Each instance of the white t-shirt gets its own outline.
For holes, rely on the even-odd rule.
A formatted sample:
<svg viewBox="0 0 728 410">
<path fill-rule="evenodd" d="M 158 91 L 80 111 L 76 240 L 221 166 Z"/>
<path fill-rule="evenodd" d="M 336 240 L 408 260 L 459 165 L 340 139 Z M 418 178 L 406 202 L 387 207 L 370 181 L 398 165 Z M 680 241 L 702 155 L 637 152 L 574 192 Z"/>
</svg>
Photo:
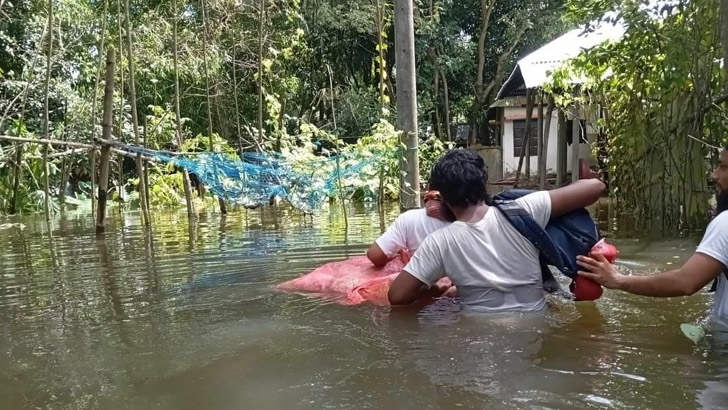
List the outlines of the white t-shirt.
<svg viewBox="0 0 728 410">
<path fill-rule="evenodd" d="M 406 249 L 411 252 L 416 251 L 425 238 L 437 230 L 449 225 L 451 223 L 427 216 L 425 208 L 409 210 L 399 215 L 391 227 L 375 241 L 387 257 L 393 258 L 400 250 Z"/>
<path fill-rule="evenodd" d="M 446 274 L 458 288 L 462 307 L 485 312 L 518 311 L 538 311 L 544 308 L 543 288 L 538 249 L 514 228 L 503 213 L 494 207 L 490 207 L 481 221 L 470 223 L 457 221 L 427 237 L 404 270 L 430 287 Z M 541 227 L 545 227 L 551 215 L 551 201 L 548 192 L 542 191 L 523 196 L 515 201 L 537 221 Z"/>
<path fill-rule="evenodd" d="M 717 260 L 723 264 L 724 268 L 728 268 L 728 211 L 724 211 L 715 218 L 708 226 L 706 233 L 697 249 L 697 252 L 705 254 Z M 715 303 L 713 311 L 714 316 L 724 321 L 728 321 L 728 284 L 725 275 L 721 273 L 718 280 L 718 285 L 715 295 Z"/>
</svg>

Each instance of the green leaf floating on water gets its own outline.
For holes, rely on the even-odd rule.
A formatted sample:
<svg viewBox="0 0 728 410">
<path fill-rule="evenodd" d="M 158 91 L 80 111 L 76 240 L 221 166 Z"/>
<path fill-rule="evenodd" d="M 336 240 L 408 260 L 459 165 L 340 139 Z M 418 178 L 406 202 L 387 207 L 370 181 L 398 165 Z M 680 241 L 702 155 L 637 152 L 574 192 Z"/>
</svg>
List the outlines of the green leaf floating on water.
<svg viewBox="0 0 728 410">
<path fill-rule="evenodd" d="M 706 335 L 702 327 L 686 323 L 680 324 L 680 328 L 684 335 L 696 344 Z"/>
</svg>

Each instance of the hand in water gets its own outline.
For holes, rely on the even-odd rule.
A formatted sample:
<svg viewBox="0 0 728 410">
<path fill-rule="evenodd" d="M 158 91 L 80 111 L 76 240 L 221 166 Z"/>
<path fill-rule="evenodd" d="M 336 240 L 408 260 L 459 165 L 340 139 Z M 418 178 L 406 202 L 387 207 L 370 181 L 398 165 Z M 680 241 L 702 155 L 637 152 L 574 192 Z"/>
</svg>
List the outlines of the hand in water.
<svg viewBox="0 0 728 410">
<path fill-rule="evenodd" d="M 577 256 L 577 264 L 587 271 L 578 271 L 578 274 L 585 277 L 593 280 L 605 287 L 611 289 L 619 289 L 621 278 L 623 277 L 611 263 L 601 254 L 595 254 L 593 258 L 585 256 Z"/>
</svg>

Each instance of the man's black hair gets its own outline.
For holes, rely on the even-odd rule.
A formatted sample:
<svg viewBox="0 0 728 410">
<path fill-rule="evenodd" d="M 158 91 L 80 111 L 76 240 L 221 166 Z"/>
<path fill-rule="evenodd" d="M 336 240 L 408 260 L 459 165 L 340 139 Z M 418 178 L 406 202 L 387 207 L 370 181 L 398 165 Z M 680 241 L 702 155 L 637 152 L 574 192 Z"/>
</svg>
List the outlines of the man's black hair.
<svg viewBox="0 0 728 410">
<path fill-rule="evenodd" d="M 470 205 L 475 205 L 481 202 L 491 203 L 487 191 L 486 185 L 488 177 L 485 163 L 482 157 L 469 150 L 458 149 L 448 152 L 433 166 L 430 179 L 431 186 L 437 187 L 444 201 L 451 206 L 464 207 Z"/>
</svg>

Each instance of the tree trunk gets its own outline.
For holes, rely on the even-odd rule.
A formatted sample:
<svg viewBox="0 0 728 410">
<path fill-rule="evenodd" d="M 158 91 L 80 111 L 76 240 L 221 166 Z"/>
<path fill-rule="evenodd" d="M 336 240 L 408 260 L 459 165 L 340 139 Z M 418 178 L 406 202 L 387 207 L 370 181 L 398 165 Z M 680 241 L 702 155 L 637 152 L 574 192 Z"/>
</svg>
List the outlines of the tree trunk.
<svg viewBox="0 0 728 410">
<path fill-rule="evenodd" d="M 413 13 L 413 5 L 412 0 L 395 0 L 395 47 L 397 70 L 397 128 L 402 131 L 401 142 L 406 149 L 400 161 L 401 180 L 400 185 L 400 209 L 408 209 L 419 208 L 420 204 L 419 159 L 418 155 L 416 77 Z"/>
<path fill-rule="evenodd" d="M 433 106 L 434 110 L 432 115 L 433 131 L 436 137 L 441 140 L 443 139 L 443 135 L 441 127 L 441 122 L 439 106 L 439 81 L 440 79 L 439 70 L 435 62 L 435 65 L 433 79 Z"/>
<path fill-rule="evenodd" d="M 109 0 L 105 0 L 103 12 L 99 43 L 99 63 L 94 88 L 92 104 L 91 142 L 92 146 L 90 157 L 91 205 L 92 219 L 96 208 L 96 198 L 95 194 L 96 186 L 96 146 L 95 142 L 96 136 L 97 106 L 98 100 L 98 92 L 100 81 L 104 66 L 104 56 L 105 36 L 108 11 L 108 6 Z"/>
<path fill-rule="evenodd" d="M 50 139 L 49 108 L 49 85 L 51 73 L 53 34 L 53 0 L 48 0 L 48 45 L 46 71 L 44 99 L 45 97 L 44 112 L 44 131 L 45 139 Z M 50 145 L 46 143 L 44 147 L 43 155 L 44 177 L 44 209 L 46 220 L 50 222 L 49 177 L 48 154 Z"/>
<path fill-rule="evenodd" d="M 468 138 L 468 146 L 474 145 L 477 141 L 477 131 L 478 113 L 482 108 L 485 102 L 484 87 L 484 81 L 483 76 L 485 64 L 485 45 L 491 14 L 495 4 L 495 0 L 481 0 L 481 24 L 477 49 L 477 68 L 475 88 L 475 97 L 473 106 L 471 111 L 470 126 Z"/>
<path fill-rule="evenodd" d="M 174 65 L 175 91 L 175 103 L 176 125 L 177 143 L 181 150 L 184 142 L 181 125 L 180 98 L 179 79 L 178 56 L 178 19 L 177 0 L 173 0 L 173 18 L 174 22 L 173 27 L 173 43 Z M 191 196 L 191 189 L 189 175 L 186 169 L 183 169 L 183 184 L 187 209 L 188 219 L 193 219 L 195 215 L 194 205 Z"/>
<path fill-rule="evenodd" d="M 208 124 L 208 130 L 210 149 L 211 152 L 216 152 L 213 134 L 212 105 L 212 100 L 210 94 L 209 74 L 208 65 L 207 54 L 208 30 L 206 12 L 206 0 L 200 0 L 202 13 L 203 35 L 203 68 L 205 80 Z M 218 201 L 221 214 L 227 214 L 226 205 L 223 198 L 218 197 Z"/>
<path fill-rule="evenodd" d="M 114 74 L 115 54 L 113 48 L 107 51 L 106 66 L 106 73 L 104 99 L 102 127 L 102 139 L 107 140 L 112 140 L 112 135 L 111 131 L 113 118 Z M 107 144 L 102 146 L 101 153 L 99 182 L 98 193 L 98 207 L 96 225 L 96 233 L 104 233 L 105 227 L 106 207 L 108 188 L 110 152 L 111 147 Z"/>
<path fill-rule="evenodd" d="M 377 39 L 379 75 L 379 80 L 378 85 L 380 108 L 382 110 L 381 115 L 386 105 L 385 91 L 386 89 L 386 59 L 384 51 L 384 47 L 385 45 L 382 33 L 384 29 L 383 26 L 383 11 L 379 0 L 376 0 L 376 7 L 375 26 Z"/>
<path fill-rule="evenodd" d="M 134 144 L 140 147 L 139 125 L 136 99 L 135 76 L 133 46 L 133 42 L 132 29 L 130 21 L 129 0 L 126 0 L 125 7 L 125 17 L 127 41 L 127 56 L 129 68 L 129 82 L 132 124 L 134 135 Z M 151 222 L 149 210 L 147 206 L 148 202 L 146 198 L 147 193 L 144 175 L 144 168 L 141 156 L 138 152 L 135 160 L 137 173 L 139 182 L 138 186 L 139 200 L 145 225 L 149 226 Z"/>
<path fill-rule="evenodd" d="M 260 10 L 259 14 L 258 39 L 258 95 L 258 145 L 262 145 L 263 141 L 263 34 L 265 14 L 265 4 L 266 0 L 260 0 L 259 3 Z"/>
<path fill-rule="evenodd" d="M 720 35 L 723 59 L 722 72 L 723 90 L 724 94 L 728 94 L 728 0 L 720 0 L 720 4 L 719 8 L 720 14 Z"/>
<path fill-rule="evenodd" d="M 444 107 L 445 127 L 445 131 L 448 141 L 452 141 L 451 129 L 450 112 L 449 90 L 448 83 L 444 70 L 441 70 L 440 73 L 442 79 L 444 100 Z"/>
<path fill-rule="evenodd" d="M 242 138 L 240 118 L 239 107 L 236 72 L 237 72 L 236 48 L 233 46 L 233 61 L 232 66 L 233 88 L 235 111 L 236 129 L 238 141 L 240 145 L 239 150 L 241 153 L 242 156 L 243 145 L 242 147 Z"/>
</svg>

